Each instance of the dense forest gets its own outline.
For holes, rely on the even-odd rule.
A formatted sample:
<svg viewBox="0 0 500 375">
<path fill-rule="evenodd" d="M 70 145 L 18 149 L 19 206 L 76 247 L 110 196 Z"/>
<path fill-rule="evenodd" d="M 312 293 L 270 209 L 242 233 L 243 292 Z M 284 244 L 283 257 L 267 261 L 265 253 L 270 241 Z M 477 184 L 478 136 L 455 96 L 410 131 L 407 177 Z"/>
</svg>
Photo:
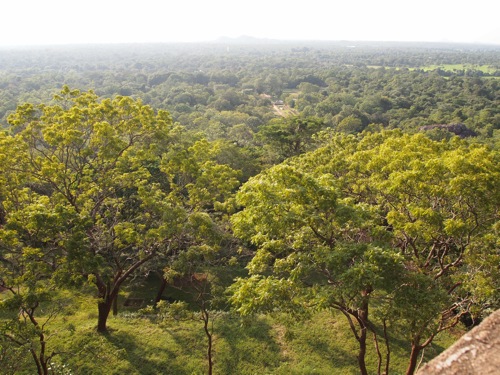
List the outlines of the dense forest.
<svg viewBox="0 0 500 375">
<path fill-rule="evenodd" d="M 228 40 L 203 44 L 55 46 L 0 48 L 0 367 L 5 374 L 341 374 L 411 374 L 500 305 L 500 89 L 500 49 L 496 46 L 410 43 L 292 42 Z"/>
</svg>

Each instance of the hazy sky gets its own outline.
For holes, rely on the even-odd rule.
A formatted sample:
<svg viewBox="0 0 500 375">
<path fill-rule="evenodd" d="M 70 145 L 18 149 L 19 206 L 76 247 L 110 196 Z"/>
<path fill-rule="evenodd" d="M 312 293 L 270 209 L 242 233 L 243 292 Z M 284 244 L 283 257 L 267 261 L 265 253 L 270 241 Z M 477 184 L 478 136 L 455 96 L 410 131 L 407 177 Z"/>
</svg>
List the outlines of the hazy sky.
<svg viewBox="0 0 500 375">
<path fill-rule="evenodd" d="M 221 36 L 237 37 L 243 35 L 273 39 L 328 40 L 431 41 L 476 42 L 500 44 L 500 0 L 421 0 L 412 2 L 399 0 L 250 0 L 162 0 L 79 0 L 5 0 L 0 4 L 0 45 L 62 44 L 71 43 L 108 43 L 194 41 L 209 41 Z"/>
</svg>

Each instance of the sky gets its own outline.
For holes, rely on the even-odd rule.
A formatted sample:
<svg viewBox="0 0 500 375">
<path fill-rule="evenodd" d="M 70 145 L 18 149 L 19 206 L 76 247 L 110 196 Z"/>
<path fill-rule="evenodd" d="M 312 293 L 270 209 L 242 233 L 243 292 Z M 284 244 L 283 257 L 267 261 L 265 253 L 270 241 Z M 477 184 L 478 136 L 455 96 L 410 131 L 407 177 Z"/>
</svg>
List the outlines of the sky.
<svg viewBox="0 0 500 375">
<path fill-rule="evenodd" d="M 423 0 L 413 1 L 391 0 L 219 0 L 83 0 L 7 0 L 0 3 L 0 46 L 68 44 L 186 42 L 212 41 L 223 36 L 231 37 L 248 36 L 260 38 L 291 40 L 407 41 L 454 42 L 500 44 L 500 0 Z"/>
</svg>

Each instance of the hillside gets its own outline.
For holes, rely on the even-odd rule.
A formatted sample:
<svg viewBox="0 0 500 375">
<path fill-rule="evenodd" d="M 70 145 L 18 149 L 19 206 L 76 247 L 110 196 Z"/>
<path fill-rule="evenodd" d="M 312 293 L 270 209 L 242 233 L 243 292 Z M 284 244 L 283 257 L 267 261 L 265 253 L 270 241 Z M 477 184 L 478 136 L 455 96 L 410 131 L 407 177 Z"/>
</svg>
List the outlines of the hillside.
<svg viewBox="0 0 500 375">
<path fill-rule="evenodd" d="M 263 43 L 223 40 L 212 44 L 115 45 L 4 49 L 0 55 L 0 366 L 6 374 L 343 374 L 414 374 L 422 363 L 433 358 L 499 306 L 500 106 L 498 47 L 427 44 L 316 42 Z"/>
</svg>

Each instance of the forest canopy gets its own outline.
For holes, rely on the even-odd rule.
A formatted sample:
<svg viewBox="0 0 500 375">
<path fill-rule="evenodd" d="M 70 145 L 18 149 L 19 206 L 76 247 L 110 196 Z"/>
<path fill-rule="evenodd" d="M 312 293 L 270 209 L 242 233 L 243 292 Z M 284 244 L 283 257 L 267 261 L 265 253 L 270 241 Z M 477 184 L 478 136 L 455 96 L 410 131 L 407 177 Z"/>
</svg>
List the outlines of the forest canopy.
<svg viewBox="0 0 500 375">
<path fill-rule="evenodd" d="M 500 155 L 499 48 L 451 45 L 322 43 L 309 44 L 105 46 L 4 50 L 0 56 L 0 274 L 0 363 L 7 374 L 132 373 L 336 373 L 414 373 L 422 360 L 435 356 L 457 336 L 499 306 Z"/>
</svg>

